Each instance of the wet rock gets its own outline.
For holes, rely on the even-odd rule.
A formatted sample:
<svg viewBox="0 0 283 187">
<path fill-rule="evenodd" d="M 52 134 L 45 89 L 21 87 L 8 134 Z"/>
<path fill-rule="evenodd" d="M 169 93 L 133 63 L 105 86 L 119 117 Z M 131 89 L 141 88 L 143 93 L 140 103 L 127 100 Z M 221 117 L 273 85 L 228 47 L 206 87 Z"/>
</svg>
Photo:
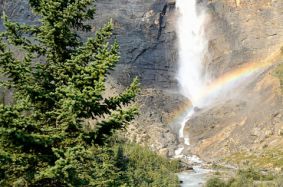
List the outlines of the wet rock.
<svg viewBox="0 0 283 187">
<path fill-rule="evenodd" d="M 185 162 L 181 162 L 181 171 L 193 171 L 194 170 L 192 165 L 189 164 Z"/>
<path fill-rule="evenodd" d="M 197 112 L 201 111 L 201 108 L 197 107 L 195 107 L 192 109 L 196 112 Z"/>
</svg>

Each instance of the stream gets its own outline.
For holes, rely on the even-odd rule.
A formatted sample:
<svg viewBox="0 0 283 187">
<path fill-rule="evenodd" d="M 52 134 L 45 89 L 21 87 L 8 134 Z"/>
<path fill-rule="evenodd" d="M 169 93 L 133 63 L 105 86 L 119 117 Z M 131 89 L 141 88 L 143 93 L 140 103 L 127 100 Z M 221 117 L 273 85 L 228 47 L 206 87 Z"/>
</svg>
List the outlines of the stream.
<svg viewBox="0 0 283 187">
<path fill-rule="evenodd" d="M 208 178 L 209 174 L 211 171 L 207 169 L 204 169 L 200 166 L 194 166 L 193 169 L 193 171 L 185 171 L 178 174 L 178 175 L 180 182 L 180 186 L 183 187 L 199 187 L 204 186 L 205 183 L 207 178 Z"/>
<path fill-rule="evenodd" d="M 212 171 L 208 169 L 204 169 L 203 162 L 198 156 L 194 155 L 190 155 L 190 156 L 182 154 L 186 147 L 190 146 L 190 141 L 188 135 L 184 135 L 184 129 L 186 124 L 191 118 L 194 114 L 195 112 L 193 108 L 191 108 L 184 117 L 181 122 L 181 126 L 179 130 L 179 138 L 183 140 L 183 144 L 180 144 L 178 149 L 175 150 L 175 154 L 174 158 L 179 159 L 181 159 L 184 163 L 188 163 L 192 166 L 192 170 L 184 171 L 180 173 L 178 173 L 178 175 L 180 182 L 180 186 L 183 187 L 199 187 L 204 186 L 205 183 L 209 175 Z"/>
<path fill-rule="evenodd" d="M 185 160 L 185 163 L 190 163 L 191 166 L 192 164 L 192 170 L 183 171 L 179 173 L 178 172 L 178 176 L 180 181 L 180 186 L 183 187 L 203 187 L 206 181 L 209 177 L 211 175 L 212 171 L 211 169 L 207 169 L 204 167 L 204 163 L 202 162 L 200 158 L 195 155 L 190 156 L 186 156 L 181 154 L 178 155 L 175 155 L 175 158 L 180 159 L 184 162 Z M 178 149 L 175 151 L 178 152 Z"/>
</svg>

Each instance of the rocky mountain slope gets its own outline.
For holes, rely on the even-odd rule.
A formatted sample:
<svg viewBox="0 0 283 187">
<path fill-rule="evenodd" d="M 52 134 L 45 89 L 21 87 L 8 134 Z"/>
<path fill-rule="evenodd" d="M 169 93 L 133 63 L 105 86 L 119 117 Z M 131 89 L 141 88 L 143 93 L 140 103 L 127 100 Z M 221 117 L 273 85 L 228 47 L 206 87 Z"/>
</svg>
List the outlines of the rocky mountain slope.
<svg viewBox="0 0 283 187">
<path fill-rule="evenodd" d="M 192 119 L 188 123 L 186 130 L 190 135 L 192 145 L 191 152 L 198 155 L 207 160 L 216 160 L 220 158 L 225 158 L 237 153 L 249 154 L 254 153 L 258 156 L 266 150 L 274 149 L 281 149 L 282 145 L 283 113 L 283 108 L 281 87 L 280 80 L 273 74 L 277 67 L 283 62 L 283 58 L 272 59 L 275 66 L 272 66 L 254 80 L 243 89 L 233 90 L 233 92 L 237 92 L 237 96 L 233 98 L 207 110 L 201 111 Z M 216 76 L 237 68 L 243 64 L 253 62 L 260 63 L 261 60 L 271 55 L 283 46 L 283 2 L 274 0 L 245 1 L 243 0 L 214 0 L 206 2 L 207 10 L 210 20 L 207 29 L 209 44 L 206 65 L 207 71 L 212 72 Z"/>
<path fill-rule="evenodd" d="M 133 77 L 137 76 L 141 78 L 142 90 L 138 100 L 141 106 L 141 112 L 135 123 L 129 126 L 127 136 L 130 140 L 150 146 L 164 156 L 172 156 L 178 144 L 176 124 L 172 124 L 175 114 L 184 103 L 189 103 L 178 92 L 178 86 L 175 78 L 177 66 L 177 38 L 175 30 L 176 17 L 179 13 L 176 9 L 174 0 L 97 0 L 97 13 L 95 18 L 91 23 L 93 27 L 92 32 L 85 35 L 85 37 L 94 35 L 96 30 L 111 18 L 115 26 L 114 35 L 119 41 L 121 49 L 121 60 L 109 79 L 109 87 L 119 92 L 130 83 Z M 189 121 L 186 130 L 190 137 L 192 145 L 186 150 L 200 156 L 205 160 L 210 160 L 231 155 L 237 152 L 247 152 L 274 147 L 282 146 L 283 118 L 282 100 L 279 79 L 273 75 L 275 65 L 250 83 L 237 97 L 220 104 L 215 107 L 198 111 L 195 117 Z M 222 74 L 249 62 L 256 62 L 269 55 L 283 46 L 283 2 L 279 0 L 199 0 L 198 2 L 205 8 L 209 16 L 206 27 L 207 38 L 209 45 L 205 61 L 205 68 L 214 78 Z M 0 4 L 0 12 L 4 10 L 9 17 L 21 23 L 36 24 L 36 17 L 32 15 L 28 7 L 27 0 L 2 0 Z"/>
</svg>

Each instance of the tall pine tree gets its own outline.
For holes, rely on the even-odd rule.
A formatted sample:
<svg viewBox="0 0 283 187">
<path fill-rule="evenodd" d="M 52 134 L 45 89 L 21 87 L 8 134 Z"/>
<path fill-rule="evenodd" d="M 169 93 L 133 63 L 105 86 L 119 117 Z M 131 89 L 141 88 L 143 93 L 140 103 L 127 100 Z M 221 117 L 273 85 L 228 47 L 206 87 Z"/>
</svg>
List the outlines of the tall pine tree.
<svg viewBox="0 0 283 187">
<path fill-rule="evenodd" d="M 30 0 L 30 5 L 33 11 L 39 18 L 40 25 L 29 25 L 12 22 L 4 14 L 3 18 L 6 31 L 1 33 L 0 54 L 0 64 L 2 73 L 7 79 L 1 83 L 2 87 L 13 90 L 13 102 L 8 105 L 0 105 L 0 186 L 104 186 L 115 185 L 115 181 L 112 177 L 105 179 L 107 174 L 115 176 L 115 163 L 111 163 L 111 153 L 101 149 L 98 145 L 103 145 L 115 130 L 123 128 L 126 124 L 132 120 L 137 113 L 137 109 L 130 105 L 138 91 L 137 80 L 134 80 L 130 87 L 116 97 L 104 98 L 106 76 L 119 60 L 119 47 L 117 42 L 109 43 L 111 36 L 112 26 L 111 21 L 96 32 L 94 37 L 87 39 L 84 43 L 80 38 L 77 32 L 87 32 L 91 30 L 91 26 L 86 21 L 92 19 L 95 12 L 93 0 Z M 90 127 L 83 123 L 84 118 L 97 120 L 96 124 Z M 16 48 L 23 52 L 24 58 L 20 58 L 12 51 Z M 102 177 L 105 180 L 96 180 Z"/>
</svg>

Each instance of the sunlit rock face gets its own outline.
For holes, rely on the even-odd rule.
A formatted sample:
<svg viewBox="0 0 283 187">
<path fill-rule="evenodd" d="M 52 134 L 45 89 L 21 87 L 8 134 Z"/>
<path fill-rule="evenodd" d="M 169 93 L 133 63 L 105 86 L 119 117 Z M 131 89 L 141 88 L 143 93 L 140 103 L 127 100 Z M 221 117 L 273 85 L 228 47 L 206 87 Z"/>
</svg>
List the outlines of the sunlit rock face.
<svg viewBox="0 0 283 187">
<path fill-rule="evenodd" d="M 210 15 L 210 19 L 207 25 L 207 37 L 210 39 L 207 66 L 207 71 L 213 72 L 214 75 L 231 70 L 241 64 L 260 59 L 265 57 L 283 45 L 283 35 L 282 31 L 283 27 L 283 21 L 282 23 L 283 15 L 282 10 L 283 6 L 283 2 L 279 0 L 253 0 L 249 1 L 245 0 L 209 0 L 207 3 L 207 9 Z"/>
<path fill-rule="evenodd" d="M 280 81 L 273 74 L 274 70 L 278 64 L 283 62 L 282 58 L 272 59 L 269 60 L 274 60 L 274 65 L 269 67 L 243 88 L 237 88 L 230 91 L 237 94 L 233 97 L 212 107 L 201 111 L 192 119 L 187 123 L 186 133 L 189 133 L 192 146 L 194 147 L 190 150 L 195 154 L 200 155 L 203 159 L 214 160 L 239 152 L 259 152 L 264 149 L 270 149 L 282 146 L 282 137 L 280 133 L 283 127 L 283 106 L 280 88 Z M 283 15 L 282 11 L 283 7 L 283 1 L 277 0 L 259 0 L 255 1 L 237 0 L 212 0 L 210 1 L 202 1 L 209 15 L 206 28 L 206 33 L 209 45 L 204 67 L 205 71 L 209 72 L 212 78 L 221 77 L 224 73 L 228 73 L 248 63 L 260 63 L 262 59 L 267 58 L 280 49 L 283 45 Z"/>
</svg>

